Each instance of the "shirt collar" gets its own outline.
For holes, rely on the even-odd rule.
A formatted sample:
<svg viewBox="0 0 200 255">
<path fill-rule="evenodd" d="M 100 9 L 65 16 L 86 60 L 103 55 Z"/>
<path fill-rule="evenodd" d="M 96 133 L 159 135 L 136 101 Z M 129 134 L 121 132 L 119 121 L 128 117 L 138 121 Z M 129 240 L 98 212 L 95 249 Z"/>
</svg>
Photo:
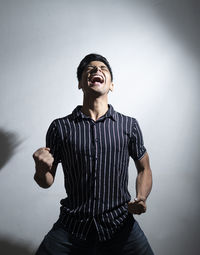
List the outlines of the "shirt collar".
<svg viewBox="0 0 200 255">
<path fill-rule="evenodd" d="M 91 117 L 86 115 L 81 111 L 82 105 L 78 105 L 72 112 L 72 115 L 75 120 L 75 118 L 79 118 L 86 119 Z M 116 113 L 112 105 L 110 104 L 108 104 L 108 111 L 102 116 L 100 117 L 103 118 L 110 117 L 114 120 L 116 120 Z"/>
</svg>

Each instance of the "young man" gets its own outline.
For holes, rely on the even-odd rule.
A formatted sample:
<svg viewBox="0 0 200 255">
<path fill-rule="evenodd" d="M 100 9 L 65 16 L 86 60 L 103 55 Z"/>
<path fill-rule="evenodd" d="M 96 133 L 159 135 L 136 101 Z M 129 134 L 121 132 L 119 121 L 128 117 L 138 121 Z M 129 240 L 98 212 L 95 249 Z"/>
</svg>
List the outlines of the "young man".
<svg viewBox="0 0 200 255">
<path fill-rule="evenodd" d="M 46 147 L 38 149 L 33 155 L 36 165 L 35 180 L 42 188 L 49 188 L 53 183 L 58 163 L 62 163 L 64 174 L 67 197 L 61 201 L 60 215 L 58 220 L 44 239 L 36 253 L 37 255 L 50 254 L 54 255 L 67 254 L 95 254 L 104 255 L 108 254 L 145 255 L 153 255 L 152 250 L 143 232 L 132 215 L 146 212 L 146 200 L 151 190 L 152 184 L 152 175 L 149 163 L 149 158 L 143 143 L 142 133 L 136 119 L 115 111 L 112 105 L 108 103 L 108 93 L 114 88 L 112 70 L 106 58 L 97 54 L 88 54 L 80 63 L 77 70 L 77 75 L 79 83 L 78 88 L 83 90 L 83 104 L 76 107 L 70 115 L 54 120 L 49 127 L 46 138 Z M 130 156 L 134 159 L 138 173 L 136 183 L 136 197 L 132 202 L 128 189 L 128 165 Z"/>
</svg>

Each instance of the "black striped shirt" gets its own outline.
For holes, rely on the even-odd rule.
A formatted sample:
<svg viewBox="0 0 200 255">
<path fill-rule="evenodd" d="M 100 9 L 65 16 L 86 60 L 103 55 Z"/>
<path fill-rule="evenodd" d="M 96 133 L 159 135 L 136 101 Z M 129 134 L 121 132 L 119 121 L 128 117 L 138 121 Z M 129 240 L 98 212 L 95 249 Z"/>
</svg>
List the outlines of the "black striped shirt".
<svg viewBox="0 0 200 255">
<path fill-rule="evenodd" d="M 91 225 L 92 220 L 96 227 L 100 241 L 108 240 L 122 227 L 128 215 L 128 202 L 132 199 L 128 190 L 128 175 L 129 155 L 135 160 L 141 159 L 146 151 L 143 142 L 142 132 L 136 119 L 122 114 L 115 111 L 112 105 L 108 103 L 108 110 L 105 114 L 95 121 L 81 111 L 81 105 L 77 106 L 70 115 L 54 120 L 51 124 L 47 132 L 46 139 L 46 146 L 49 147 L 54 159 L 55 164 L 61 162 L 63 166 L 65 186 L 67 197 L 61 201 L 61 208 L 59 220 L 67 230 L 78 238 L 85 240 Z"/>
</svg>

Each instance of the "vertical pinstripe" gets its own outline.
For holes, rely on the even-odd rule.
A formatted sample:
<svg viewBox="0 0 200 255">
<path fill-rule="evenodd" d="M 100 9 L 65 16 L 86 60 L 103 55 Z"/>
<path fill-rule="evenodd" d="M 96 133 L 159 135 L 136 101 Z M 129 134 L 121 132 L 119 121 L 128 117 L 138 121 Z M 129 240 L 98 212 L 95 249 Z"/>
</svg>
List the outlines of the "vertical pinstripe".
<svg viewBox="0 0 200 255">
<path fill-rule="evenodd" d="M 130 156 L 135 160 L 141 159 L 146 151 L 143 142 L 142 132 L 136 119 L 122 114 L 115 111 L 112 105 L 109 104 L 108 111 L 96 121 L 82 113 L 80 105 L 75 108 L 71 114 L 65 117 L 54 120 L 51 124 L 47 132 L 46 139 L 46 146 L 49 147 L 54 159 L 55 164 L 62 163 L 64 175 L 64 180 L 67 197 L 61 200 L 60 221 L 66 229 L 78 238 L 86 239 L 92 220 L 95 223 L 98 233 L 100 241 L 107 240 L 122 227 L 125 220 L 128 214 L 128 203 L 131 198 L 128 189 L 128 165 Z"/>
</svg>

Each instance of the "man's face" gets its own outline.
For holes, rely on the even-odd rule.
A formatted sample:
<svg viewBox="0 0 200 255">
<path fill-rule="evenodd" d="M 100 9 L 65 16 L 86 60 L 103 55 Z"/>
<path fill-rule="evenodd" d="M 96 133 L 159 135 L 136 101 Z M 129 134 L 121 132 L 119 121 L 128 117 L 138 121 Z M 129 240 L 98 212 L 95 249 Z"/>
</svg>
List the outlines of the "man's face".
<svg viewBox="0 0 200 255">
<path fill-rule="evenodd" d="M 97 61 L 91 61 L 85 68 L 82 74 L 81 81 L 80 79 L 79 85 L 79 89 L 83 88 L 82 89 L 84 93 L 94 94 L 99 95 L 107 94 L 109 91 L 113 89 L 113 84 L 111 80 L 111 76 L 110 72 L 108 68 L 103 62 Z"/>
</svg>

